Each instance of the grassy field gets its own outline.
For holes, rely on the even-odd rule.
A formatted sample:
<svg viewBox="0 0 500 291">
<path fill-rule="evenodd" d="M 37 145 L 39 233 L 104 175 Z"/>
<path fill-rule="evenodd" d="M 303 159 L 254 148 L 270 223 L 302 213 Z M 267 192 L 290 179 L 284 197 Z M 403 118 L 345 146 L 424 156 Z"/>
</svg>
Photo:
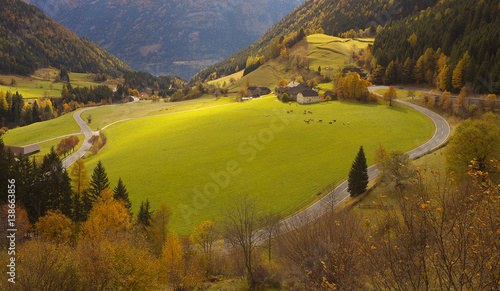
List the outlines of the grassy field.
<svg viewBox="0 0 500 291">
<path fill-rule="evenodd" d="M 82 117 L 85 121 L 90 114 L 92 117 L 92 122 L 90 126 L 93 130 L 97 130 L 113 122 L 129 118 L 133 118 L 157 115 L 176 112 L 195 109 L 212 106 L 227 104 L 234 101 L 234 99 L 229 97 L 224 97 L 216 98 L 212 95 L 204 95 L 201 97 L 196 99 L 177 102 L 164 102 L 154 103 L 151 101 L 140 101 L 135 103 L 113 106 L 103 106 L 87 111 L 82 114 Z"/>
<path fill-rule="evenodd" d="M 232 77 L 235 81 L 241 78 L 243 75 L 244 69 L 233 74 L 208 82 L 208 84 L 213 85 L 217 85 L 217 84 L 221 86 L 226 82 L 227 87 L 228 86 L 231 84 L 230 81 Z"/>
<path fill-rule="evenodd" d="M 35 123 L 30 125 L 10 130 L 6 134 L 2 136 L 5 144 L 11 146 L 21 146 L 30 144 L 56 137 L 68 134 L 79 132 L 81 130 L 73 118 L 73 112 L 48 121 Z"/>
<path fill-rule="evenodd" d="M 430 138 L 433 132 L 433 124 L 427 117 L 406 107 L 398 106 L 391 109 L 383 105 L 332 102 L 305 106 L 286 105 L 270 97 L 242 103 L 123 122 L 105 129 L 109 141 L 100 153 L 86 161 L 89 173 L 101 159 L 114 187 L 121 176 L 129 190 L 134 212 L 138 211 L 141 201 L 149 199 L 154 209 L 164 200 L 173 208 L 171 228 L 181 234 L 189 234 L 195 225 L 203 220 L 219 218 L 232 200 L 245 193 L 257 196 L 265 210 L 272 208 L 286 215 L 301 209 L 319 198 L 318 193 L 333 183 L 338 184 L 346 177 L 351 164 L 360 146 L 364 146 L 368 162 L 372 162 L 375 149 L 382 142 L 387 149 L 411 150 Z M 306 124 L 303 119 L 322 119 L 323 123 L 313 122 Z M 215 192 L 207 198 L 197 191 Z M 302 115 L 303 110 L 313 111 L 313 114 Z M 230 178 L 221 178 L 227 176 L 222 172 L 232 172 Z M 337 122 L 329 125 L 334 118 Z M 288 115 L 286 110 L 294 110 Z"/>
<path fill-rule="evenodd" d="M 19 92 L 25 98 L 57 97 L 61 97 L 61 93 L 64 83 L 60 82 L 54 82 L 55 78 L 59 74 L 59 70 L 51 68 L 37 70 L 32 76 L 6 75 L 0 75 L 0 91 L 4 91 Z M 85 87 L 101 85 L 101 83 L 93 81 L 92 74 L 80 73 L 69 73 L 72 86 L 78 86 Z M 110 81 L 102 83 L 107 85 L 111 88 L 115 88 L 119 80 L 108 80 Z M 15 80 L 16 86 L 10 86 L 12 80 Z"/>
<path fill-rule="evenodd" d="M 307 35 L 307 42 L 309 46 L 307 56 L 310 61 L 310 68 L 316 71 L 320 65 L 323 70 L 327 68 L 334 70 L 344 65 L 346 61 L 350 59 L 353 51 L 357 51 L 364 48 L 373 43 L 374 39 L 369 38 L 363 39 L 347 39 L 330 36 L 322 34 Z M 326 72 L 322 71 L 323 75 Z"/>
<path fill-rule="evenodd" d="M 419 98 L 420 96 L 426 94 L 423 92 L 419 91 L 415 91 L 415 96 L 414 98 L 408 97 L 408 90 L 402 89 L 396 89 L 396 92 L 398 96 L 397 100 L 398 99 L 405 101 L 412 101 L 419 100 Z M 374 91 L 374 92 L 382 95 L 388 91 L 388 89 L 378 89 Z"/>
</svg>

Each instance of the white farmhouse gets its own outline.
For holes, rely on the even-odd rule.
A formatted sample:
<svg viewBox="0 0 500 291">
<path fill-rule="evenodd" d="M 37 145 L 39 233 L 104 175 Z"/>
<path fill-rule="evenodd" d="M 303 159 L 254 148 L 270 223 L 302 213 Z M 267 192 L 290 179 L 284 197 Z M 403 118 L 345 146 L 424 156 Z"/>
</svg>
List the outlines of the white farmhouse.
<svg viewBox="0 0 500 291">
<path fill-rule="evenodd" d="M 297 102 L 300 104 L 306 104 L 317 103 L 320 101 L 318 92 L 317 92 L 313 90 L 307 89 L 300 92 L 297 95 Z"/>
</svg>

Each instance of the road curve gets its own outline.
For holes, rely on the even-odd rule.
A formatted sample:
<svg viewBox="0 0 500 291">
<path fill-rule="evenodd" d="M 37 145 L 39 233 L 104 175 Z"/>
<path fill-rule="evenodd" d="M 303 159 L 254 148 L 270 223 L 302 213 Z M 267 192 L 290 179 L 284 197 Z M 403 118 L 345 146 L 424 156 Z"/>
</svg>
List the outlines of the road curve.
<svg viewBox="0 0 500 291">
<path fill-rule="evenodd" d="M 349 197 L 347 180 L 346 180 L 338 186 L 332 191 L 316 202 L 307 208 L 296 214 L 280 222 L 277 228 L 279 233 L 283 233 L 306 224 L 316 219 L 332 210 Z M 419 111 L 423 113 L 431 119 L 435 125 L 435 132 L 432 138 L 425 143 L 406 153 L 413 159 L 420 157 L 444 144 L 450 136 L 451 132 L 450 126 L 446 120 L 438 114 L 426 108 L 410 103 L 399 100 L 393 100 L 399 103 Z M 376 164 L 368 168 L 368 173 L 370 181 L 376 178 L 379 174 Z M 265 230 L 261 230 L 256 233 L 259 243 L 263 243 L 268 238 Z M 369 86 L 370 93 L 378 89 L 387 89 L 390 87 L 380 86 Z M 382 97 L 379 93 L 377 96 Z"/>
<path fill-rule="evenodd" d="M 76 152 L 62 160 L 63 167 L 67 169 L 70 166 L 79 158 L 84 156 L 86 152 L 90 149 L 92 145 L 89 141 L 94 134 L 94 133 L 87 124 L 87 122 L 83 121 L 81 117 L 81 114 L 86 111 L 96 108 L 97 107 L 91 107 L 76 111 L 73 115 L 74 120 L 76 121 L 80 128 L 80 133 L 85 135 L 83 144 Z M 134 101 L 130 103 L 138 102 L 140 100 L 136 97 L 133 97 Z M 115 105 L 107 105 L 110 106 L 117 106 L 122 104 L 117 104 Z M 128 102 L 124 104 L 129 104 Z"/>
<path fill-rule="evenodd" d="M 92 145 L 89 141 L 93 134 L 92 130 L 88 127 L 87 122 L 83 121 L 80 115 L 84 112 L 96 108 L 94 107 L 91 107 L 76 111 L 73 115 L 74 120 L 76 121 L 80 128 L 80 134 L 84 134 L 84 140 L 82 145 L 76 152 L 62 160 L 63 167 L 67 169 L 70 166 L 79 158 L 83 156 L 91 147 Z"/>
</svg>

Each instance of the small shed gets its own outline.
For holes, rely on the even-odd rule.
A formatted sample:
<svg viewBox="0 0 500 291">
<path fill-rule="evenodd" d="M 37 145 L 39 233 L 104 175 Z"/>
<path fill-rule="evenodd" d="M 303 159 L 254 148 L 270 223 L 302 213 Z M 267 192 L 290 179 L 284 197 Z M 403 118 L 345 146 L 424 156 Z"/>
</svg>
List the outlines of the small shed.
<svg viewBox="0 0 500 291">
<path fill-rule="evenodd" d="M 32 144 L 34 145 L 30 145 L 21 147 L 8 146 L 4 146 L 5 150 L 10 150 L 13 154 L 18 155 L 31 155 L 40 152 L 41 148 L 38 144 Z"/>
</svg>

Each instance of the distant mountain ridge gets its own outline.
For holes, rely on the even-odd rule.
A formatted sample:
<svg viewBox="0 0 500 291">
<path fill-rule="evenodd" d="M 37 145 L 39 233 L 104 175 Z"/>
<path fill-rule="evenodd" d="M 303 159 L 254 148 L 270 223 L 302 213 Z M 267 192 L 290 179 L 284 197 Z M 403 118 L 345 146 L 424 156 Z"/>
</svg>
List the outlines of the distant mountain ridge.
<svg viewBox="0 0 500 291">
<path fill-rule="evenodd" d="M 299 0 L 196 0 L 186 1 L 164 0 L 155 1 L 149 0 L 69 0 L 62 3 L 54 0 L 24 0 L 50 12 L 55 20 L 72 30 L 78 35 L 87 37 L 112 53 L 135 69 L 149 72 L 157 75 L 164 74 L 176 74 L 189 78 L 204 67 L 217 62 L 253 43 L 275 23 L 303 2 Z"/>
<path fill-rule="evenodd" d="M 0 0 L 0 57 L 0 73 L 9 74 L 30 74 L 39 68 L 50 66 L 59 68 L 63 67 L 74 72 L 106 73 L 115 76 L 133 70 L 115 57 L 86 38 L 80 38 L 75 34 L 58 24 L 40 10 L 19 0 Z"/>
</svg>

